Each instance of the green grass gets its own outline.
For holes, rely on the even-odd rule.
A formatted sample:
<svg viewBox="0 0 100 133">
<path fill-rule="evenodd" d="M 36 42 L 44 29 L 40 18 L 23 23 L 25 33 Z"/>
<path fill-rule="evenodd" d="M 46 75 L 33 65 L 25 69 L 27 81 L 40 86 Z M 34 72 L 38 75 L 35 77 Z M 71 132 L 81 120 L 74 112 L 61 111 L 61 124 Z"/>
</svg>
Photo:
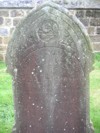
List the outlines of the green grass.
<svg viewBox="0 0 100 133">
<path fill-rule="evenodd" d="M 91 72 L 90 77 L 90 88 L 91 86 L 90 95 L 90 107 L 91 113 L 90 111 L 91 119 L 93 122 L 95 129 L 95 133 L 100 133 L 100 70 L 93 70 L 95 71 Z"/>
<path fill-rule="evenodd" d="M 0 133 L 11 133 L 13 122 L 14 124 L 14 114 L 12 94 L 12 90 L 11 87 L 12 89 L 11 76 L 7 73 L 6 72 L 6 67 L 4 63 L 2 62 L 0 62 Z"/>
<path fill-rule="evenodd" d="M 12 93 L 11 76 L 7 73 L 6 72 L 6 67 L 4 63 L 2 62 L 0 62 L 0 133 L 11 133 L 12 128 L 14 123 L 14 114 Z M 90 113 L 91 119 L 93 123 L 95 129 L 95 133 L 100 133 L 100 54 L 95 54 L 95 58 L 94 69 L 90 74 Z"/>
<path fill-rule="evenodd" d="M 100 69 L 100 54 L 96 53 L 98 54 L 94 54 L 95 61 L 94 66 L 95 69 Z"/>
<path fill-rule="evenodd" d="M 95 133 L 100 133 L 100 54 L 95 54 L 95 58 L 94 69 L 90 74 L 90 113 L 91 119 L 93 123 L 95 129 Z"/>
</svg>

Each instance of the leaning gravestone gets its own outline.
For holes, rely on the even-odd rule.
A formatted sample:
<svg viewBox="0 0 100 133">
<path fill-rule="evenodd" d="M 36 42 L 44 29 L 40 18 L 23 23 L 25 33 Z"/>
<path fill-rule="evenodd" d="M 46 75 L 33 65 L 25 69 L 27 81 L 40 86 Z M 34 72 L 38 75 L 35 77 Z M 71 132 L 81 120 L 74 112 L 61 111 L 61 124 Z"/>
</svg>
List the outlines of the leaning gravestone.
<svg viewBox="0 0 100 133">
<path fill-rule="evenodd" d="M 15 125 L 13 129 L 13 133 L 91 133 L 90 121 L 89 114 L 89 72 L 91 71 L 92 61 L 92 51 L 88 37 L 87 32 L 83 31 L 83 27 L 77 19 L 70 15 L 68 11 L 62 7 L 53 3 L 44 4 L 31 12 L 19 25 L 16 30 L 8 47 L 6 59 L 8 70 L 13 76 L 14 99 L 15 105 Z"/>
</svg>

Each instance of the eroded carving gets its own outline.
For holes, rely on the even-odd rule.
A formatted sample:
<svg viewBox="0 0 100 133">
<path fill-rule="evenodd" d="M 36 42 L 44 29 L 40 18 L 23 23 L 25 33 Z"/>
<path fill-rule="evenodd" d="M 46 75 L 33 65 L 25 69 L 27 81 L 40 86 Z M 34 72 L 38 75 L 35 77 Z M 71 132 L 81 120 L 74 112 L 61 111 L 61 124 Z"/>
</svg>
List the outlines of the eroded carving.
<svg viewBox="0 0 100 133">
<path fill-rule="evenodd" d="M 48 41 L 52 39 L 57 39 L 59 36 L 59 29 L 58 24 L 54 21 L 50 19 L 46 20 L 44 20 L 36 27 L 39 27 L 37 33 L 37 34 L 41 40 L 46 41 Z"/>
</svg>

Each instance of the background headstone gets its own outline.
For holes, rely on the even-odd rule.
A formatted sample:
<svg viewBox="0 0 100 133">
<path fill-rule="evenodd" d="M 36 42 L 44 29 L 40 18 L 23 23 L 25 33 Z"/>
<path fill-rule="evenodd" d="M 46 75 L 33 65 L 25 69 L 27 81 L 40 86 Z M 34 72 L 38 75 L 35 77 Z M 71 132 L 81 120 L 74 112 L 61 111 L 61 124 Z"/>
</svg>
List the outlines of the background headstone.
<svg viewBox="0 0 100 133">
<path fill-rule="evenodd" d="M 15 125 L 13 129 L 13 133 L 50 133 L 92 133 L 91 128 L 89 114 L 89 72 L 91 71 L 92 61 L 92 50 L 88 36 L 84 28 L 77 18 L 75 18 L 66 10 L 61 6 L 57 5 L 53 3 L 44 4 L 31 12 L 19 25 L 16 30 L 8 47 L 6 59 L 8 70 L 13 76 L 14 99 L 15 103 Z"/>
</svg>

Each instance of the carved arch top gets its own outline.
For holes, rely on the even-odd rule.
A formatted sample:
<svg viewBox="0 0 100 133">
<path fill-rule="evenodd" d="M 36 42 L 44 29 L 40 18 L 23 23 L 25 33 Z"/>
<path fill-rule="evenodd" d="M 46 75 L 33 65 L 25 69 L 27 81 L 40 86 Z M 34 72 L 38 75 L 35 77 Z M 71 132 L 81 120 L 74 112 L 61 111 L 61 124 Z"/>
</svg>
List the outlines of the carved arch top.
<svg viewBox="0 0 100 133">
<path fill-rule="evenodd" d="M 70 14 L 65 8 L 54 3 L 45 3 L 36 9 L 31 11 L 28 16 L 23 19 L 16 29 L 10 42 L 8 47 L 6 57 L 6 61 L 8 69 L 9 72 L 13 74 L 15 68 L 17 68 L 19 64 L 19 60 L 24 58 L 27 54 L 28 53 L 44 47 L 56 47 L 64 49 L 67 53 L 68 50 L 70 53 L 70 47 L 75 53 L 75 49 L 76 47 L 78 54 L 79 52 L 79 57 L 82 62 L 86 62 L 89 64 L 87 65 L 92 65 L 92 50 L 91 43 L 88 36 L 87 32 L 85 30 L 84 26 L 80 23 L 78 19 Z"/>
</svg>

